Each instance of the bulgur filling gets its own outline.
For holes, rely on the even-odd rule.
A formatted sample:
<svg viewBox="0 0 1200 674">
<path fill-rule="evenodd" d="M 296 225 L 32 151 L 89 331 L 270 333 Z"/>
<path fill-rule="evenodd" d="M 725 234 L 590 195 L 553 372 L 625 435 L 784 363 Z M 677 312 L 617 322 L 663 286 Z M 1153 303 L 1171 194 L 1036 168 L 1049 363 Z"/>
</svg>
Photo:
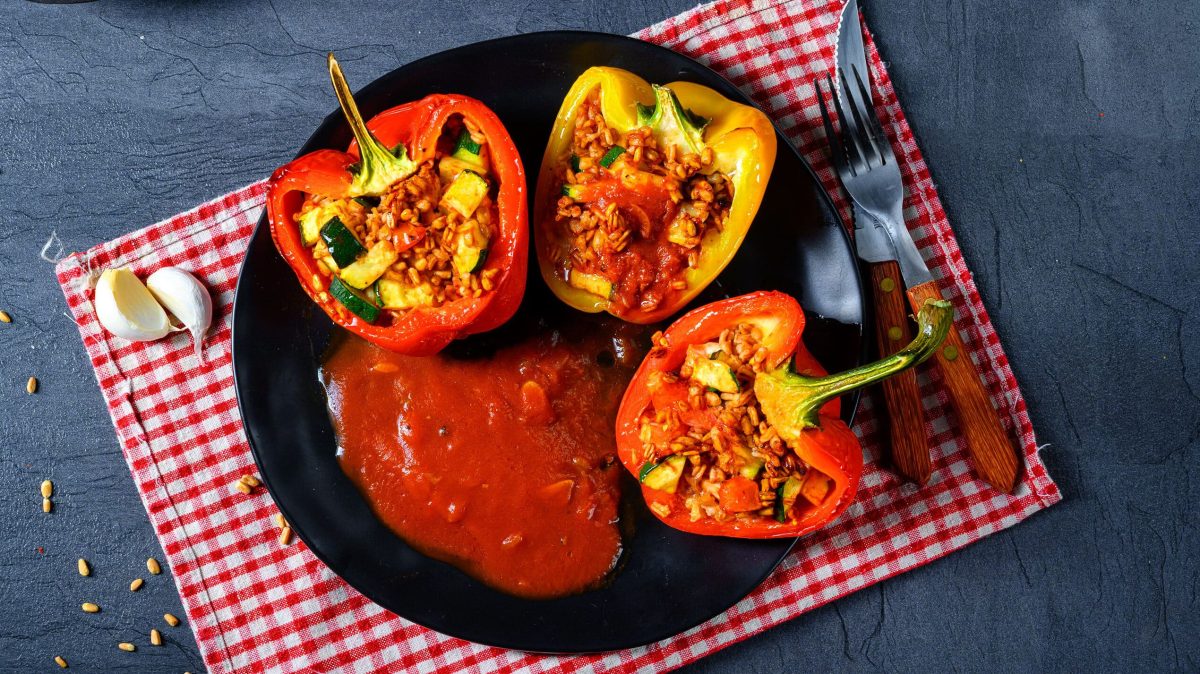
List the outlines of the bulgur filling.
<svg viewBox="0 0 1200 674">
<path fill-rule="evenodd" d="M 708 146 L 700 152 L 683 152 L 673 144 L 662 148 L 648 125 L 621 134 L 607 124 L 601 111 L 600 94 L 596 89 L 580 108 L 573 133 L 572 156 L 562 172 L 562 196 L 558 199 L 555 223 L 568 241 L 555 264 L 570 285 L 607 297 L 620 314 L 636 309 L 652 311 L 672 295 L 688 288 L 685 273 L 699 263 L 704 236 L 711 231 L 721 232 L 728 218 L 733 196 L 730 178 L 713 169 L 714 153 Z"/>
<path fill-rule="evenodd" d="M 360 298 L 375 305 L 385 318 L 418 306 L 435 307 L 464 298 L 478 297 L 493 289 L 499 268 L 485 268 L 488 246 L 496 232 L 498 219 L 495 203 L 496 181 L 490 177 L 487 139 L 471 121 L 454 115 L 443 129 L 435 157 L 418 164 L 414 173 L 394 183 L 379 197 L 329 198 L 309 193 L 295 219 L 323 274 L 319 287 L 328 287 L 334 278 L 359 291 Z M 348 245 L 353 255 L 343 252 Z"/>
<path fill-rule="evenodd" d="M 805 464 L 767 420 L 753 390 L 756 375 L 778 367 L 762 344 L 762 329 L 747 322 L 725 329 L 716 341 L 689 346 L 684 363 L 676 373 L 653 373 L 648 382 L 653 404 L 642 417 L 639 438 L 642 442 L 643 484 L 678 494 L 692 522 L 707 517 L 721 522 L 770 516 L 784 522 L 797 516 L 805 502 L 820 505 L 833 487 L 828 477 Z M 661 517 L 669 516 L 671 506 L 657 502 L 652 506 Z M 653 336 L 656 349 L 666 348 L 660 333 Z M 666 468 L 663 479 L 653 479 L 653 472 Z"/>
</svg>

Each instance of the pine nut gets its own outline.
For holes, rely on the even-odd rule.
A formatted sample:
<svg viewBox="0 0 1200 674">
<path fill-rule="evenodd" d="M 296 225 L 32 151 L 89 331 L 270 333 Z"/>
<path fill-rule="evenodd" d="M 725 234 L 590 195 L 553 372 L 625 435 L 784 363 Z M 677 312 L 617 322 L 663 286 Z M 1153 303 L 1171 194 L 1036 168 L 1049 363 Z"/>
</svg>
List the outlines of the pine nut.
<svg viewBox="0 0 1200 674">
<path fill-rule="evenodd" d="M 118 644 L 118 648 L 123 651 L 128 652 L 133 652 L 136 650 L 136 646 L 134 644 L 127 642 L 122 642 Z"/>
<path fill-rule="evenodd" d="M 40 486 L 40 492 L 43 498 L 48 498 L 52 496 L 53 492 L 53 483 L 49 480 L 44 480 Z"/>
<path fill-rule="evenodd" d="M 244 482 L 239 480 L 234 486 L 236 490 L 243 494 L 247 495 L 251 494 L 251 487 Z"/>
<path fill-rule="evenodd" d="M 283 514 L 277 513 L 274 517 L 275 522 L 280 529 L 287 528 L 288 524 L 282 515 Z"/>
<path fill-rule="evenodd" d="M 51 500 L 48 498 L 44 498 L 42 504 L 42 509 L 44 513 L 51 513 L 53 505 Z"/>
<path fill-rule="evenodd" d="M 151 574 L 157 575 L 161 573 L 161 568 L 159 562 L 154 558 L 152 557 L 147 559 L 146 564 L 147 568 Z"/>
<path fill-rule="evenodd" d="M 279 539 L 280 544 L 285 546 L 290 544 L 292 537 L 292 529 L 286 526 L 282 528 L 281 533 Z"/>
<path fill-rule="evenodd" d="M 82 611 L 89 613 L 96 613 L 100 612 L 100 608 L 97 604 L 86 602 L 81 605 Z"/>
<path fill-rule="evenodd" d="M 12 321 L 11 316 L 7 312 L 0 310 L 0 322 L 7 323 L 11 323 Z"/>
<path fill-rule="evenodd" d="M 152 645 L 157 646 L 162 646 L 162 640 L 161 633 L 156 629 L 151 629 L 150 634 L 150 641 Z"/>
<path fill-rule="evenodd" d="M 82 558 L 80 558 L 77 563 L 77 568 L 80 575 L 86 577 L 90 576 L 90 568 L 86 560 Z"/>
<path fill-rule="evenodd" d="M 130 587 L 130 591 L 136 592 L 143 586 L 144 582 L 142 578 L 136 578 L 131 582 Z"/>
<path fill-rule="evenodd" d="M 260 480 L 256 477 L 252 475 L 243 475 L 239 481 L 243 483 L 252 488 L 260 486 L 261 484 Z"/>
<path fill-rule="evenodd" d="M 164 619 L 171 627 L 175 627 L 179 625 L 180 621 L 177 617 L 170 613 L 164 613 Z"/>
<path fill-rule="evenodd" d="M 63 657 L 59 656 L 55 656 L 54 660 L 59 667 L 63 669 L 68 668 L 68 663 Z M 0 314 L 4 314 L 1 311 Z M 3 322 L 8 322 L 7 320 Z"/>
<path fill-rule="evenodd" d="M 27 382 L 26 389 L 28 394 L 35 394 L 38 389 L 38 381 L 36 377 L 30 376 Z"/>
</svg>

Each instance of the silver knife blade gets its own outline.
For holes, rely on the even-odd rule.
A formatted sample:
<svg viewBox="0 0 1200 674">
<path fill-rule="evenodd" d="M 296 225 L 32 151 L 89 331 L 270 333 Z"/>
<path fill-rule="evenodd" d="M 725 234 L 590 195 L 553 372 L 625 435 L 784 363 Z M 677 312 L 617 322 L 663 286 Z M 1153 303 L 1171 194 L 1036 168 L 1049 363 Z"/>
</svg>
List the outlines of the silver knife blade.
<svg viewBox="0 0 1200 674">
<path fill-rule="evenodd" d="M 855 232 L 855 243 L 859 258 L 867 262 L 872 263 L 896 260 L 898 256 L 890 236 L 879 218 L 872 216 L 852 198 Z M 857 0 L 848 0 L 840 16 L 834 57 L 839 67 L 850 73 L 849 67 L 843 68 L 843 62 L 861 64 L 859 68 L 865 68 L 865 55 L 858 15 Z M 833 93 L 841 98 L 846 109 L 846 99 L 839 89 Z M 840 120 L 843 125 L 853 124 L 853 118 Z"/>
<path fill-rule="evenodd" d="M 853 66 L 857 68 L 864 78 L 868 78 L 864 44 L 862 40 L 862 27 L 859 18 L 858 0 L 847 0 L 839 20 L 839 25 L 835 50 L 835 58 L 839 71 L 851 76 Z M 840 90 L 845 85 L 838 76 L 839 96 L 842 100 L 843 106 L 847 104 L 846 96 Z"/>
<path fill-rule="evenodd" d="M 897 197 L 893 207 L 886 212 L 876 212 L 862 206 L 851 194 L 854 205 L 856 242 L 860 258 L 869 262 L 897 260 L 906 286 L 911 287 L 932 280 L 932 276 L 904 223 L 902 208 L 902 197 Z M 852 79 L 856 69 L 872 97 L 874 93 L 866 60 L 862 27 L 857 0 L 847 0 L 840 18 L 835 53 L 835 59 L 839 72 L 837 94 L 847 110 L 850 104 L 845 90 L 851 83 L 843 81 L 841 75 Z M 857 132 L 853 115 L 840 121 L 847 129 L 847 133 Z M 868 114 L 874 114 L 874 108 L 871 104 Z M 898 186 L 902 195 L 902 186 Z"/>
</svg>

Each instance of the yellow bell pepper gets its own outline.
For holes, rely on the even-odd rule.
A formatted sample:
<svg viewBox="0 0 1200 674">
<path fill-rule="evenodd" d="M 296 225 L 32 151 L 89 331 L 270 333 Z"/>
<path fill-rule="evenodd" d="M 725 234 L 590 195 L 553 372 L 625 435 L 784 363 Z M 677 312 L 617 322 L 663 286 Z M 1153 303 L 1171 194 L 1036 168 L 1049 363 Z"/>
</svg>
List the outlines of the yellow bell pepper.
<svg viewBox="0 0 1200 674">
<path fill-rule="evenodd" d="M 577 79 L 562 102 L 543 159 L 537 185 L 534 216 L 536 252 L 543 277 L 555 295 L 572 307 L 587 312 L 605 311 L 633 323 L 652 323 L 671 316 L 694 298 L 724 269 L 739 248 L 760 205 L 775 160 L 776 133 L 769 119 L 758 109 L 729 100 L 708 87 L 683 81 L 655 87 L 628 71 L 607 67 L 592 67 Z M 621 139 L 629 132 L 648 126 L 661 150 L 673 144 L 681 154 L 712 151 L 712 163 L 702 168 L 701 173 L 719 172 L 725 176 L 733 194 L 724 226 L 706 228 L 698 245 L 698 258 L 680 274 L 687 287 L 673 287 L 653 306 L 625 306 L 613 301 L 613 283 L 620 283 L 620 270 L 573 276 L 569 263 L 574 237 L 556 217 L 559 198 L 565 194 L 582 203 L 593 201 L 565 187 L 568 165 L 577 160 L 572 153 L 575 125 L 582 106 L 597 89 L 604 121 Z M 667 182 L 669 177 L 643 172 L 620 161 L 611 167 L 600 162 L 623 186 L 648 181 Z M 682 204 L 667 203 L 662 211 L 668 215 L 649 236 L 669 248 L 660 231 L 669 227 L 666 221 Z M 657 185 L 655 193 L 666 199 L 671 186 Z M 640 254 L 651 264 L 660 257 L 647 255 L 644 247 Z M 645 239 L 644 227 L 632 236 Z M 619 201 L 619 195 L 606 194 L 610 201 Z"/>
</svg>

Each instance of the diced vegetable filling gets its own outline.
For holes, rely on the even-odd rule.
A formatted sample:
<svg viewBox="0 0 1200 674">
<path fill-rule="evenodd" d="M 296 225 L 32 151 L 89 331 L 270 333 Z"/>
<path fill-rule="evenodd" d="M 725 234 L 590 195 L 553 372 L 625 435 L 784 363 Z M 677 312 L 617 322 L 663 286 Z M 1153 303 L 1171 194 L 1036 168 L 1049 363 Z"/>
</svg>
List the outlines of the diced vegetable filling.
<svg viewBox="0 0 1200 674">
<path fill-rule="evenodd" d="M 333 290 L 336 279 L 338 292 L 332 294 L 347 310 L 368 322 L 384 321 L 415 307 L 435 307 L 464 298 L 479 297 L 493 289 L 500 269 L 486 267 L 488 248 L 496 233 L 498 218 L 495 203 L 497 184 L 491 176 L 487 138 L 465 118 L 455 116 L 445 125 L 435 157 L 420 164 L 412 175 L 396 182 L 380 196 L 335 199 L 309 194 L 296 217 L 303 241 L 318 262 L 323 276 L 322 286 Z"/>
<path fill-rule="evenodd" d="M 712 148 L 703 147 L 694 152 L 694 143 L 675 142 L 679 130 L 662 127 L 663 116 L 644 115 L 643 125 L 623 134 L 608 126 L 602 114 L 599 89 L 580 107 L 573 132 L 572 155 L 561 171 L 562 193 L 557 205 L 556 222 L 564 241 L 556 263 L 567 283 L 595 295 L 601 287 L 618 315 L 639 309 L 649 312 L 688 287 L 686 271 L 698 265 L 705 235 L 723 230 L 732 202 L 732 182 L 715 168 Z M 701 128 L 692 127 L 692 140 L 700 136 Z M 684 125 L 699 121 L 688 113 Z"/>
<path fill-rule="evenodd" d="M 723 331 L 715 341 L 688 346 L 684 361 L 677 372 L 650 374 L 648 385 L 652 404 L 641 419 L 642 467 L 639 477 L 645 486 L 677 495 L 692 522 L 705 517 L 721 521 L 772 517 L 784 523 L 795 519 L 808 507 L 821 504 L 834 486 L 827 476 L 805 464 L 767 420 L 754 394 L 754 379 L 760 373 L 777 366 L 762 343 L 762 327 L 748 323 L 740 323 Z M 670 515 L 670 505 L 657 503 L 661 516 Z M 661 349 L 662 334 L 653 337 Z"/>
</svg>

